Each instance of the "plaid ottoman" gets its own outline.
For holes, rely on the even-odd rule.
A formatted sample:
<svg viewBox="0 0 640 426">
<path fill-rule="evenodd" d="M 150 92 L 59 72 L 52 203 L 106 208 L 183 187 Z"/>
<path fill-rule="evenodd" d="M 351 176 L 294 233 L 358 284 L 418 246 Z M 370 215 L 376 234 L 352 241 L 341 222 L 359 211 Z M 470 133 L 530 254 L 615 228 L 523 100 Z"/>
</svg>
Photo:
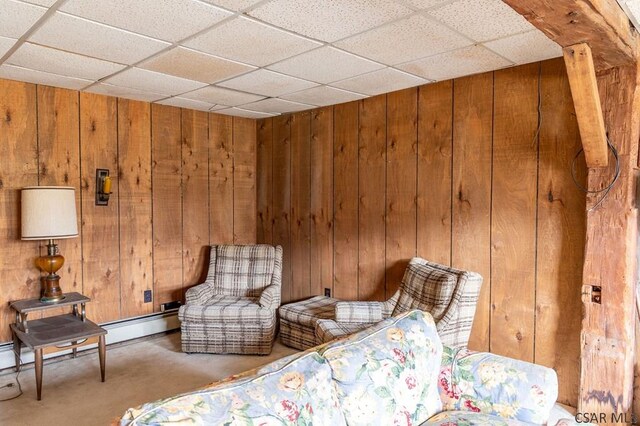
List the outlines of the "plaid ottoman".
<svg viewBox="0 0 640 426">
<path fill-rule="evenodd" d="M 344 337 L 373 326 L 375 324 L 369 323 L 339 323 L 331 319 L 321 319 L 316 322 L 315 330 L 315 334 L 319 344 L 329 342 L 337 338 Z"/>
<path fill-rule="evenodd" d="M 280 322 L 280 335 L 282 343 L 288 346 L 301 350 L 305 350 L 323 342 L 315 334 L 317 320 L 326 319 L 333 319 L 335 316 L 335 306 L 339 301 L 338 299 L 322 296 L 315 296 L 309 299 L 284 305 L 279 308 Z"/>
</svg>

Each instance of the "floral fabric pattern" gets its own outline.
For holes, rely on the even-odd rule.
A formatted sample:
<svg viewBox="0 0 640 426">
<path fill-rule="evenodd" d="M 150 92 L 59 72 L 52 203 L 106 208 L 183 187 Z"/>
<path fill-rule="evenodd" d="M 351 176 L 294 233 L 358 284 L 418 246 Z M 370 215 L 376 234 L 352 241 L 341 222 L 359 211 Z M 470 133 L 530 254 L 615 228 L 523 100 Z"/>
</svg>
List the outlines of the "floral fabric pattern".
<svg viewBox="0 0 640 426">
<path fill-rule="evenodd" d="M 445 411 L 430 418 L 424 425 L 437 426 L 470 426 L 475 425 L 498 426 L 522 426 L 527 424 L 516 420 L 500 418 L 500 417 L 488 414 L 476 413 L 465 411 Z"/>
<path fill-rule="evenodd" d="M 346 339 L 331 343 L 321 352 L 331 367 L 339 401 L 347 423 L 351 425 L 412 425 L 422 423 L 441 409 L 441 402 L 437 392 L 438 368 L 441 360 L 442 346 L 438 337 L 435 324 L 430 315 L 416 310 L 385 321 L 370 329 L 355 334 Z"/>
<path fill-rule="evenodd" d="M 218 383 L 201 390 L 147 404 L 134 409 L 129 409 L 121 421 L 121 425 L 201 424 L 223 425 L 321 425 L 332 426 L 345 424 L 344 416 L 339 408 L 331 377 L 331 370 L 326 361 L 315 352 L 311 351 L 300 356 L 289 357 L 289 363 L 276 370 L 271 366 L 259 370 L 254 374 L 243 374 Z"/>
<path fill-rule="evenodd" d="M 540 424 L 546 422 L 557 397 L 557 375 L 553 369 L 488 353 L 478 353 L 463 349 L 455 349 L 444 347 L 441 369 L 438 384 L 444 411 L 463 411 L 496 415 L 506 419 L 516 419 L 524 422 Z"/>
</svg>

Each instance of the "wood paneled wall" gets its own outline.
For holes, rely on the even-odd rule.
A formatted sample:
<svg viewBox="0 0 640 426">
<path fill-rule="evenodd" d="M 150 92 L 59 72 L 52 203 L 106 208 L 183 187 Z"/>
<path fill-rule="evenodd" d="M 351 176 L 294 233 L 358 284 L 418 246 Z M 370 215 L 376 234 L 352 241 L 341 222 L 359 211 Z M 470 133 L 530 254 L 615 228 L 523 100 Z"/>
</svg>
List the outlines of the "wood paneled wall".
<svg viewBox="0 0 640 426">
<path fill-rule="evenodd" d="M 585 196 L 573 184 L 570 170 L 572 158 L 581 146 L 563 60 L 558 59 L 427 85 L 349 103 L 258 121 L 258 210 L 257 233 L 259 242 L 281 244 L 285 249 L 283 301 L 289 301 L 319 294 L 328 287 L 338 299 L 382 300 L 391 296 L 398 286 L 409 258 L 416 255 L 442 263 L 479 272 L 484 278 L 470 347 L 555 367 L 560 379 L 560 401 L 573 405 L 577 402 L 581 307 L 580 294 L 583 257 Z"/>
<path fill-rule="evenodd" d="M 0 301 L 0 343 L 10 340 L 8 324 L 13 321 L 7 301 L 38 296 L 40 291 L 39 272 L 33 265 L 39 242 L 20 241 L 20 187 L 32 185 L 66 185 L 76 187 L 80 238 L 59 241 L 59 247 L 66 260 L 60 273 L 63 291 L 81 291 L 93 300 L 87 306 L 89 318 L 100 323 L 158 312 L 161 303 L 182 299 L 186 288 L 203 281 L 208 265 L 208 244 L 251 243 L 256 241 L 256 121 L 238 118 L 13 81 L 0 80 L 0 269 L 3 279 Z M 114 181 L 109 206 L 95 206 L 95 168 L 108 168 Z M 144 303 L 143 291 L 153 290 L 153 303 Z"/>
</svg>

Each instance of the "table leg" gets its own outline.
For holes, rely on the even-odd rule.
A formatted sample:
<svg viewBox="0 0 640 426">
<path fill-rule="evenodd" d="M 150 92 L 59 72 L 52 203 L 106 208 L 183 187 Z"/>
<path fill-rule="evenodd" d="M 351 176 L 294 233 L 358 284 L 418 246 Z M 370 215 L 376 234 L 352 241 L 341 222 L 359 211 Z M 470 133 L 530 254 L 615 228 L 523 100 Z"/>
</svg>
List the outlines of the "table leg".
<svg viewBox="0 0 640 426">
<path fill-rule="evenodd" d="M 77 349 L 75 346 L 72 350 L 72 357 L 75 359 L 77 356 Z M 77 343 L 77 341 L 71 341 L 72 345 L 76 345 Z"/>
<path fill-rule="evenodd" d="M 13 346 L 15 361 L 15 366 L 16 372 L 20 372 L 20 360 L 21 346 L 21 342 L 16 333 L 12 331 L 13 337 Z"/>
<path fill-rule="evenodd" d="M 35 350 L 35 372 L 36 376 L 37 394 L 37 400 L 41 400 L 42 379 L 43 357 L 42 348 L 40 348 Z"/>
<path fill-rule="evenodd" d="M 105 335 L 101 335 L 100 337 L 99 335 L 99 355 L 100 361 L 101 377 L 101 381 L 105 383 L 105 372 L 106 354 Z"/>
</svg>

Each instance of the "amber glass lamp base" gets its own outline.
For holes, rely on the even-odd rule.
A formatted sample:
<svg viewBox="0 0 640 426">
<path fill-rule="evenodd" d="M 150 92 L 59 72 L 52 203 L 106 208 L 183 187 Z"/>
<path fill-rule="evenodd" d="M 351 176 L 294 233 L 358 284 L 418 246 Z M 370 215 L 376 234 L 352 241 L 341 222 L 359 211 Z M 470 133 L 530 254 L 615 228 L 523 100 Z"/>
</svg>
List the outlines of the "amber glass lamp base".
<svg viewBox="0 0 640 426">
<path fill-rule="evenodd" d="M 64 257 L 57 252 L 57 245 L 50 239 L 47 247 L 48 255 L 39 257 L 35 261 L 36 266 L 48 275 L 41 277 L 42 289 L 42 296 L 40 300 L 45 303 L 54 303 L 63 300 L 65 297 L 59 284 L 60 278 L 56 273 L 64 264 Z"/>
</svg>

